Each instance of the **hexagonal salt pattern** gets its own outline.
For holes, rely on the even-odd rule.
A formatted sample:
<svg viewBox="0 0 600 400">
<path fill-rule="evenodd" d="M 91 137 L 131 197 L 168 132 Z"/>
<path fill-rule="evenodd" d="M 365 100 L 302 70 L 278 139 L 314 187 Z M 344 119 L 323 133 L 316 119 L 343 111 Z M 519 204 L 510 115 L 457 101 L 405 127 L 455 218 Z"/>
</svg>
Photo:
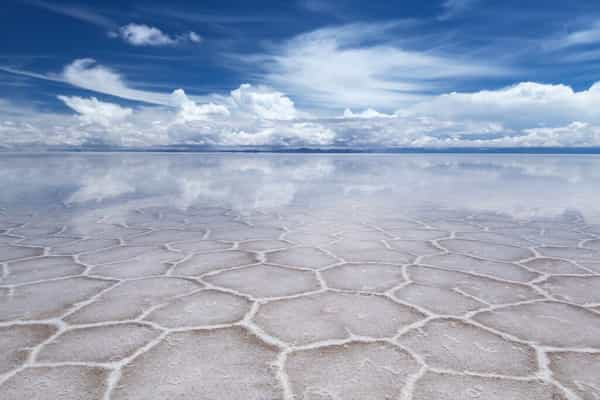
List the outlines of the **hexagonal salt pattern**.
<svg viewBox="0 0 600 400">
<path fill-rule="evenodd" d="M 32 247 L 14 246 L 10 245 L 0 244 L 0 263 L 13 260 L 17 260 L 22 258 L 38 256 L 43 254 L 43 249 L 38 247 Z"/>
<path fill-rule="evenodd" d="M 204 253 L 222 250 L 232 249 L 232 244 L 224 242 L 217 241 L 203 240 L 195 240 L 193 241 L 188 241 L 172 243 L 170 244 L 170 248 L 181 252 L 186 254 L 191 253 Z"/>
<path fill-rule="evenodd" d="M 600 252 L 592 249 L 583 248 L 575 247 L 540 247 L 538 249 L 539 253 L 547 257 L 551 257 L 565 259 L 572 261 L 579 262 L 600 262 Z"/>
<path fill-rule="evenodd" d="M 555 302 L 538 302 L 534 303 L 511 306 L 481 313 L 475 316 L 475 320 L 500 331 L 508 333 L 521 339 L 550 346 L 561 347 L 586 348 L 600 348 L 600 314 L 573 305 Z"/>
<path fill-rule="evenodd" d="M 271 252 L 267 254 L 267 261 L 272 263 L 309 269 L 313 269 L 317 270 L 337 262 L 337 259 L 318 249 L 309 247 L 295 247 L 289 249 Z"/>
<path fill-rule="evenodd" d="M 584 400 L 594 400 L 600 398 L 600 353 L 596 353 L 592 354 L 583 352 L 553 352 L 549 354 L 549 365 L 556 379 L 579 396 Z"/>
<path fill-rule="evenodd" d="M 285 296 L 318 290 L 320 286 L 319 282 L 314 272 L 261 264 L 259 265 L 225 272 L 211 276 L 205 277 L 205 281 L 217 286 L 235 290 L 242 293 L 258 298 L 280 297 Z"/>
<path fill-rule="evenodd" d="M 21 320 L 40 320 L 58 317 L 66 313 L 79 303 L 83 302 L 115 284 L 114 281 L 101 280 L 81 277 L 59 280 L 53 280 L 16 287 L 9 293 L 0 291 L 0 321 Z"/>
<path fill-rule="evenodd" d="M 257 257 L 251 253 L 235 250 L 230 251 L 196 254 L 180 263 L 175 268 L 176 274 L 190 276 L 199 276 L 211 271 L 228 269 L 257 263 Z"/>
<path fill-rule="evenodd" d="M 106 389 L 107 379 L 109 371 L 102 368 L 83 366 L 55 366 L 53 367 L 38 367 L 28 368 L 11 377 L 3 384 L 0 392 L 3 400 L 49 400 L 53 399 L 68 400 L 96 400 L 101 399 Z"/>
<path fill-rule="evenodd" d="M 237 295 L 216 290 L 203 290 L 192 294 L 178 298 L 156 309 L 149 314 L 145 319 L 158 324 L 164 327 L 174 328 L 207 326 L 227 324 L 232 324 L 242 319 L 250 309 L 251 302 L 245 298 Z"/>
<path fill-rule="evenodd" d="M 393 265 L 381 264 L 371 264 L 359 263 L 357 264 L 345 264 L 339 265 L 322 272 L 322 275 L 329 287 L 338 289 L 377 292 L 384 292 L 405 281 L 403 271 L 401 267 Z"/>
<path fill-rule="evenodd" d="M 600 304 L 600 276 L 555 276 L 547 279 L 539 284 L 542 288 L 546 290 L 556 298 L 562 300 L 579 304 Z"/>
<path fill-rule="evenodd" d="M 472 376 L 457 374 L 444 374 L 429 372 L 416 382 L 413 400 L 469 400 L 474 399 L 497 400 L 569 400 L 564 392 L 554 385 L 550 383 L 534 379 L 528 380 L 514 380 L 492 377 Z"/>
<path fill-rule="evenodd" d="M 410 377 L 418 371 L 419 365 L 406 351 L 386 342 L 373 342 L 369 343 L 351 342 L 343 345 L 325 346 L 320 348 L 297 351 L 288 355 L 286 365 L 291 391 L 295 399 L 354 399 L 359 400 L 382 399 L 394 399 L 400 397 L 408 382 Z"/>
<path fill-rule="evenodd" d="M 463 294 L 482 303 L 493 304 L 502 304 L 519 302 L 543 298 L 537 289 L 532 285 L 528 285 L 516 282 L 508 282 L 498 278 L 487 277 L 456 271 L 425 267 L 416 265 L 407 267 L 407 273 L 411 281 L 426 286 L 444 289 L 459 294 Z M 434 298 L 425 305 L 436 305 L 440 304 L 440 299 Z M 444 309 L 452 310 L 453 304 L 451 301 Z M 404 292 L 400 290 L 397 295 Z"/>
<path fill-rule="evenodd" d="M 337 256 L 348 262 L 374 262 L 394 264 L 403 264 L 410 263 L 414 260 L 415 256 L 409 252 L 388 248 L 382 241 L 364 240 L 349 240 L 344 239 L 327 246 L 327 249 Z"/>
<path fill-rule="evenodd" d="M 37 257 L 19 261 L 10 262 L 7 265 L 8 274 L 0 282 L 3 284 L 17 284 L 37 281 L 73 275 L 79 275 L 85 270 L 85 266 L 75 262 L 72 257 Z"/>
<path fill-rule="evenodd" d="M 574 263 L 566 260 L 549 258 L 536 258 L 529 261 L 522 263 L 528 268 L 534 270 L 541 273 L 548 274 L 584 274 L 588 272 L 586 270 L 578 266 Z"/>
<path fill-rule="evenodd" d="M 57 255 L 73 255 L 96 251 L 102 249 L 116 246 L 120 243 L 118 239 L 83 239 L 74 241 L 72 240 L 68 242 L 50 246 L 50 254 Z"/>
<path fill-rule="evenodd" d="M 411 331 L 397 340 L 399 344 L 422 356 L 426 364 L 434 368 L 449 370 L 505 375 L 526 376 L 535 373 L 537 366 L 535 351 L 532 347 L 505 339 L 498 335 L 464 321 L 451 319 L 437 319 L 429 322 L 419 329 Z"/>
<path fill-rule="evenodd" d="M 388 241 L 389 245 L 394 249 L 398 250 L 417 256 L 432 255 L 443 252 L 442 248 L 434 245 L 431 242 L 414 240 L 405 240 L 397 239 L 395 240 Z"/>
<path fill-rule="evenodd" d="M 249 251 L 262 252 L 278 250 L 284 249 L 289 247 L 292 245 L 289 242 L 280 240 L 253 240 L 249 241 L 241 242 L 240 241 L 239 246 L 240 249 Z"/>
<path fill-rule="evenodd" d="M 521 247 L 522 246 L 526 247 L 531 246 L 535 244 L 535 242 L 530 241 L 519 236 L 517 236 L 500 233 L 480 231 L 475 231 L 473 232 L 457 232 L 456 237 L 460 239 L 465 239 L 484 242 L 493 243 L 504 245 Z"/>
<path fill-rule="evenodd" d="M 214 205 L 173 210 L 167 207 L 143 207 L 114 216 L 95 214 L 57 222 L 50 216 L 40 223 L 3 221 L 0 250 L 0 399 L 177 399 L 332 400 L 336 399 L 398 400 L 598 400 L 600 384 L 600 267 L 598 227 L 568 220 L 515 220 L 506 215 L 443 209 L 401 210 L 411 215 L 400 215 L 396 206 L 380 210 L 367 205 L 343 203 L 332 210 L 293 208 L 273 212 L 246 210 L 242 213 Z"/>
<path fill-rule="evenodd" d="M 394 302 L 383 296 L 327 292 L 314 295 L 275 301 L 266 304 L 260 308 L 256 316 L 256 323 L 268 333 L 288 343 L 299 344 L 304 344 L 322 341 L 348 338 L 353 335 L 376 337 L 391 337 L 401 328 L 423 318 L 422 314 L 411 308 Z"/>
<path fill-rule="evenodd" d="M 128 244 L 137 245 L 161 245 L 169 243 L 202 239 L 205 235 L 205 231 L 193 231 L 173 229 L 167 229 L 165 230 L 159 230 L 131 237 L 127 241 Z"/>
<path fill-rule="evenodd" d="M 427 265 L 463 272 L 491 277 L 505 280 L 525 282 L 535 279 L 539 274 L 530 271 L 516 264 L 483 259 L 461 254 L 450 253 L 441 255 L 427 256 L 422 258 L 421 263 Z"/>
<path fill-rule="evenodd" d="M 427 310 L 432 313 L 443 315 L 461 315 L 487 306 L 486 304 L 465 295 L 454 288 L 448 289 L 440 287 L 424 285 L 413 283 L 401 288 L 394 292 L 394 297 L 406 303 L 415 305 Z"/>
<path fill-rule="evenodd" d="M 20 366 L 26 361 L 31 349 L 43 342 L 55 333 L 56 328 L 50 325 L 34 324 L 29 325 L 17 325 L 4 327 L 0 327 L 0 353 L 2 356 L 0 359 L 0 375 Z"/>
<path fill-rule="evenodd" d="M 534 255 L 530 250 L 515 246 L 473 240 L 453 239 L 448 239 L 439 241 L 440 245 L 449 250 L 458 253 L 484 258 L 505 261 L 515 261 L 532 257 Z"/>
<path fill-rule="evenodd" d="M 65 331 L 48 343 L 44 347 L 38 355 L 37 360 L 43 362 L 88 362 L 105 363 L 118 361 L 131 355 L 138 349 L 158 336 L 159 332 L 151 327 L 135 323 L 106 325 L 76 328 Z"/>
<path fill-rule="evenodd" d="M 108 321 L 132 320 L 140 317 L 148 310 L 165 303 L 183 294 L 188 294 L 203 287 L 199 284 L 187 279 L 167 277 L 155 277 L 136 280 L 126 281 L 104 293 L 92 303 L 84 306 L 68 316 L 67 321 L 76 324 L 81 324 Z"/>
<path fill-rule="evenodd" d="M 221 398 L 245 400 L 273 400 L 282 398 L 282 389 L 271 366 L 277 357 L 277 350 L 267 345 L 240 328 L 228 328 L 216 330 L 196 330 L 170 334 L 160 343 L 137 358 L 133 364 L 126 366 L 112 396 L 116 400 L 129 400 L 198 398 L 217 399 Z"/>
</svg>

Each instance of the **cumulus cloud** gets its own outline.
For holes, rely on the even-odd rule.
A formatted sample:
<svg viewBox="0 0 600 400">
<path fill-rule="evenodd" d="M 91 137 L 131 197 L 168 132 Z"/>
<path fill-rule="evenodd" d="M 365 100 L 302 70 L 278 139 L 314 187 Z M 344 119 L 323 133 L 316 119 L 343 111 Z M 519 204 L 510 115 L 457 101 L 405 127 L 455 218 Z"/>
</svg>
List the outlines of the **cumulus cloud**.
<svg viewBox="0 0 600 400">
<path fill-rule="evenodd" d="M 233 112 L 235 119 L 252 120 L 294 120 L 299 114 L 295 107 L 294 102 L 282 93 L 271 88 L 246 84 L 242 84 L 239 88 L 232 90 L 229 96 L 220 98 L 221 104 L 211 102 L 205 103 L 199 103 L 189 98 L 183 89 L 177 89 L 171 94 L 172 104 L 178 108 L 179 120 L 186 122 L 195 121 L 205 121 L 218 116 L 229 117 Z"/>
<path fill-rule="evenodd" d="M 328 116 L 317 115 L 297 107 L 288 94 L 265 85 L 243 84 L 226 95 L 215 94 L 200 98 L 188 95 L 182 88 L 169 93 L 156 93 L 134 89 L 115 71 L 96 64 L 92 59 L 79 59 L 65 67 L 60 79 L 77 87 L 151 104 L 126 107 L 115 102 L 80 96 L 59 96 L 60 101 L 76 113 L 70 115 L 41 112 L 4 100 L 0 102 L 0 147 L 17 147 L 31 145 L 48 145 L 81 146 L 100 143 L 114 146 L 143 147 L 176 145 L 187 146 L 296 146 L 356 148 L 395 147 L 600 146 L 600 113 L 596 112 L 600 99 L 600 82 L 578 92 L 567 85 L 523 82 L 504 88 L 466 93 L 454 92 L 435 96 L 419 97 L 417 101 L 401 106 L 394 112 L 382 112 L 374 108 L 337 109 Z"/>
<path fill-rule="evenodd" d="M 573 122 L 565 126 L 525 129 L 523 135 L 508 137 L 502 137 L 490 141 L 493 145 L 500 146 L 505 145 L 518 147 L 525 146 L 530 146 L 545 147 L 549 146 L 558 147 L 573 147 L 600 146 L 600 125 L 592 125 L 588 123 L 577 122 Z"/>
<path fill-rule="evenodd" d="M 364 110 L 360 112 L 353 112 L 351 109 L 347 108 L 344 111 L 342 118 L 350 119 L 355 118 L 361 118 L 365 119 L 376 118 L 384 118 L 393 117 L 393 115 L 378 112 L 374 109 L 370 108 Z"/>
<path fill-rule="evenodd" d="M 263 119 L 284 120 L 291 120 L 297 117 L 297 112 L 293 101 L 282 93 L 266 87 L 254 87 L 248 84 L 242 84 L 239 88 L 231 91 L 231 100 L 233 104 L 240 112 Z"/>
<path fill-rule="evenodd" d="M 95 96 L 88 99 L 76 96 L 69 97 L 67 96 L 58 96 L 58 98 L 66 104 L 70 108 L 77 112 L 84 123 L 93 124 L 98 124 L 104 127 L 109 127 L 116 123 L 120 122 L 132 115 L 133 111 L 131 108 L 122 107 L 116 104 L 100 101 Z"/>
<path fill-rule="evenodd" d="M 123 26 L 119 29 L 119 36 L 128 43 L 135 46 L 159 46 L 172 45 L 176 43 L 175 39 L 164 33 L 160 29 L 142 24 L 129 23 L 131 24 Z"/>
<path fill-rule="evenodd" d="M 115 32 L 111 32 L 109 36 L 118 37 L 127 43 L 134 46 L 172 46 L 187 41 L 194 43 L 200 43 L 202 40 L 201 36 L 192 31 L 176 36 L 172 36 L 162 31 L 158 28 L 143 24 L 129 23 L 129 24 L 122 26 Z"/>
<path fill-rule="evenodd" d="M 245 84 L 232 91 L 229 96 L 214 96 L 220 101 L 200 103 L 189 98 L 181 88 L 170 94 L 168 106 L 159 106 L 130 108 L 92 98 L 85 98 L 74 96 L 59 96 L 60 100 L 75 111 L 77 115 L 46 114 L 31 110 L 17 115 L 0 113 L 0 143 L 7 146 L 36 145 L 55 145 L 78 146 L 93 144 L 134 147 L 144 147 L 162 145 L 244 146 L 324 146 L 332 144 L 335 138 L 335 132 L 317 120 L 303 120 L 294 117 L 302 114 L 296 110 L 292 101 L 280 92 L 266 87 Z"/>
<path fill-rule="evenodd" d="M 198 104 L 189 98 L 185 93 L 183 89 L 177 89 L 172 94 L 172 102 L 179 110 L 176 118 L 177 122 L 184 123 L 195 121 L 207 121 L 212 117 L 220 115 L 223 116 L 229 116 L 230 114 L 229 110 L 226 106 L 212 103 L 202 104 Z"/>
<path fill-rule="evenodd" d="M 270 146 L 303 145 L 308 144 L 318 146 L 331 144 L 335 136 L 334 132 L 317 121 L 305 121 L 297 120 L 297 116 L 302 115 L 296 109 L 294 103 L 282 93 L 267 87 L 242 84 L 239 88 L 232 90 L 228 97 L 221 97 L 220 103 L 198 103 L 189 99 L 182 89 L 175 90 L 172 95 L 172 102 L 177 108 L 174 119 L 168 116 L 166 122 L 167 129 L 182 142 L 193 140 L 194 144 L 229 146 Z"/>
<path fill-rule="evenodd" d="M 597 110 L 600 99 L 600 82 L 593 84 L 589 89 L 576 92 L 571 87 L 560 84 L 544 84 L 532 82 L 523 82 L 515 85 L 497 90 L 487 90 L 471 93 L 452 93 L 441 95 L 402 110 L 397 112 L 402 115 L 431 115 L 452 120 L 495 121 L 500 122 L 507 126 L 517 129 L 546 126 L 561 126 L 577 120 L 600 124 L 600 114 Z"/>
<path fill-rule="evenodd" d="M 526 91 L 510 101 L 516 89 L 510 88 L 493 92 L 445 95 L 391 115 L 369 110 L 357 113 L 347 110 L 345 117 L 324 119 L 312 117 L 304 112 L 301 118 L 284 119 L 268 118 L 274 114 L 263 110 L 272 110 L 280 106 L 281 98 L 278 92 L 269 93 L 267 88 L 244 85 L 217 103 L 198 103 L 189 99 L 182 89 L 172 93 L 172 107 L 141 107 L 132 109 L 94 99 L 61 96 L 61 100 L 76 112 L 77 116 L 51 115 L 32 112 L 0 116 L 0 143 L 6 146 L 36 144 L 79 146 L 94 143 L 122 146 L 189 145 L 218 146 L 329 146 L 345 148 L 401 147 L 489 147 L 600 146 L 600 121 L 591 111 L 591 98 L 587 103 L 579 98 L 594 95 L 595 88 L 580 92 L 563 91 L 567 96 L 556 96 L 550 85 L 535 96 Z M 244 90 L 248 98 L 260 98 L 259 107 L 238 100 L 237 93 Z M 550 108 L 557 115 L 540 120 Z M 571 103 L 589 112 L 574 112 Z M 523 115 L 514 122 L 512 113 L 517 112 Z M 290 114 L 300 115 L 295 107 L 288 110 Z M 272 104 L 265 103 L 265 96 L 274 100 Z"/>
</svg>

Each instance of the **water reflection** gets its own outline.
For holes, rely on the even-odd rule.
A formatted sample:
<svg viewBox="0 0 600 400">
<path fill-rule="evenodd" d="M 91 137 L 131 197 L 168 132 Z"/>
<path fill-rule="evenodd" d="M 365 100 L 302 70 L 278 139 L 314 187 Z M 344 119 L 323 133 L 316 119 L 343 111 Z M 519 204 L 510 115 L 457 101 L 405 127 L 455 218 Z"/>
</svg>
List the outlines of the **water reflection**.
<svg viewBox="0 0 600 400">
<path fill-rule="evenodd" d="M 575 212 L 594 218 L 600 214 L 600 156 L 458 155 L 342 155 L 252 154 L 71 154 L 4 154 L 0 159 L 0 201 L 5 212 L 28 209 L 108 210 L 126 213 L 141 207 L 166 207 L 181 210 L 196 206 L 223 206 L 242 213 L 254 210 L 280 210 L 290 207 L 317 209 L 361 206 L 376 212 L 427 207 L 500 212 L 517 217 L 552 216 Z"/>
</svg>

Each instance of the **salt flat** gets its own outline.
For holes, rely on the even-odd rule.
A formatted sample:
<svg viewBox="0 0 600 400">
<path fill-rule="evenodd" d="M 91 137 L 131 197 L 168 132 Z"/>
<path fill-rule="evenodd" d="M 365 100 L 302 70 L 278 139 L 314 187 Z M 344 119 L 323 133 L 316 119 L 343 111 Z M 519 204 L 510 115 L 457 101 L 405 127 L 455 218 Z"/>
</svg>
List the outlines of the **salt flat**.
<svg viewBox="0 0 600 400">
<path fill-rule="evenodd" d="M 52 155 L 6 155 L 0 158 L 0 267 L 0 399 L 301 399 L 306 400 L 411 399 L 594 400 L 600 396 L 600 157 L 443 155 L 366 155 L 56 154 Z"/>
</svg>

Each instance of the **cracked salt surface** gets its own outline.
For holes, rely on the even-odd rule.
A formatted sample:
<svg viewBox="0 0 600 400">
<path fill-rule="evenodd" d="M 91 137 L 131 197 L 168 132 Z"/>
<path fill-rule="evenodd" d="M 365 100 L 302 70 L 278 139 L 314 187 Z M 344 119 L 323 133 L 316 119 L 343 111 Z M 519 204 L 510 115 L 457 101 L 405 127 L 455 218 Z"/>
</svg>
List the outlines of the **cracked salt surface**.
<svg viewBox="0 0 600 400">
<path fill-rule="evenodd" d="M 84 399 L 425 400 L 600 400 L 600 239 L 599 178 L 584 172 L 600 170 L 600 159 L 484 157 L 476 160 L 467 156 L 421 156 L 389 157 L 206 155 L 204 159 L 185 155 L 62 155 L 49 157 L 59 172 L 49 184 L 40 157 L 32 168 L 28 156 L 11 156 L 0 160 L 3 171 L 31 168 L 26 190 L 54 194 L 42 203 L 22 204 L 24 193 L 3 193 L 0 201 L 0 399 Z M 136 193 L 114 194 L 111 188 L 90 186 L 98 176 L 105 185 L 109 171 L 118 187 L 132 187 Z M 575 205 L 563 185 L 558 189 L 554 182 L 562 179 L 581 202 Z M 473 183 L 473 170 L 479 170 L 486 178 Z M 72 163 L 80 164 L 83 176 L 72 174 Z M 84 197 L 79 204 L 68 199 Z"/>
</svg>

